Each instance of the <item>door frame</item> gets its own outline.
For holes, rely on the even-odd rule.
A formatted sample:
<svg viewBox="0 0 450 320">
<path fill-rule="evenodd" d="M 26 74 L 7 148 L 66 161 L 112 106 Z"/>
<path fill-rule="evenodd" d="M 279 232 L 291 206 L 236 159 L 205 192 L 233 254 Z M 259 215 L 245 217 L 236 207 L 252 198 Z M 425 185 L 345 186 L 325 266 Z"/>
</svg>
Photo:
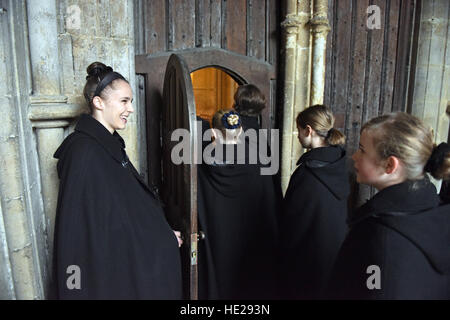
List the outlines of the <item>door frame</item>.
<svg viewBox="0 0 450 320">
<path fill-rule="evenodd" d="M 170 56 L 175 53 L 183 58 L 186 62 L 190 73 L 203 68 L 214 67 L 224 71 L 240 84 L 252 83 L 259 87 L 266 97 L 267 105 L 262 114 L 262 128 L 270 129 L 274 127 L 276 110 L 276 95 L 277 89 L 276 81 L 277 73 L 276 66 L 260 60 L 218 48 L 198 48 L 147 55 L 135 55 L 135 72 L 144 76 L 145 80 L 145 110 L 146 122 L 148 182 L 160 189 L 161 185 L 161 136 L 161 113 L 163 106 L 162 96 L 165 71 Z"/>
</svg>

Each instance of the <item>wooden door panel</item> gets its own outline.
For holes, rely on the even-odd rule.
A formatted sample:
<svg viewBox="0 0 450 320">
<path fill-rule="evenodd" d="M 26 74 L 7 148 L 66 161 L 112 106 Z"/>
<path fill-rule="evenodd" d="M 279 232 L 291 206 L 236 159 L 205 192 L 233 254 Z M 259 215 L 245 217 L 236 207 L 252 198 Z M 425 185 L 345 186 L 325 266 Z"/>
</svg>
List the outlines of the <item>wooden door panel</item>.
<svg viewBox="0 0 450 320">
<path fill-rule="evenodd" d="M 182 57 L 172 54 L 167 64 L 163 90 L 162 126 L 163 142 L 162 150 L 163 158 L 163 169 L 162 176 L 163 180 L 162 197 L 166 206 L 165 211 L 169 222 L 173 228 L 182 231 L 184 243 L 181 249 L 183 284 L 185 299 L 198 299 L 197 280 L 197 167 L 192 162 L 175 165 L 171 157 L 171 150 L 179 141 L 171 141 L 172 132 L 177 129 L 185 129 L 190 131 L 190 160 L 194 159 L 194 143 L 196 136 L 196 116 L 194 98 L 189 70 Z"/>
</svg>

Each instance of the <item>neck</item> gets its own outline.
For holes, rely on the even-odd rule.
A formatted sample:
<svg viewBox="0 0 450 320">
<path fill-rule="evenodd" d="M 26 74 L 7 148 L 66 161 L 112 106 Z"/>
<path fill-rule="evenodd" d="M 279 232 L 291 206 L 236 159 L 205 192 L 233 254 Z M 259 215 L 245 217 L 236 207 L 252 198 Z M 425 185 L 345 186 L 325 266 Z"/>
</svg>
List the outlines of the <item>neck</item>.
<svg viewBox="0 0 450 320">
<path fill-rule="evenodd" d="M 93 113 L 92 115 L 94 119 L 95 118 L 98 121 L 113 135 L 115 130 L 107 124 L 101 116 L 97 113 Z"/>
<path fill-rule="evenodd" d="M 311 141 L 311 149 L 317 148 L 320 147 L 325 147 L 329 145 L 324 141 L 324 139 L 323 138 L 316 136 L 317 137 L 313 137 Z"/>
<path fill-rule="evenodd" d="M 399 177 L 398 178 L 387 181 L 378 185 L 374 185 L 375 188 L 379 191 L 380 191 L 388 187 L 402 183 L 406 181 L 406 179 Z"/>
</svg>

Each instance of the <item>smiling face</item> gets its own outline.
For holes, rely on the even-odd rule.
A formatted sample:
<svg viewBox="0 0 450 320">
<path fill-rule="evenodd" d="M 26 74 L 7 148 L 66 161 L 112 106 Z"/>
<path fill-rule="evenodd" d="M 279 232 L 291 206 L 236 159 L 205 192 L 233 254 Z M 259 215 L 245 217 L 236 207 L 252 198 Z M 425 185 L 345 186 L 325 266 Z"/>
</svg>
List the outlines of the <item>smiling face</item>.
<svg viewBox="0 0 450 320">
<path fill-rule="evenodd" d="M 351 156 L 354 161 L 354 166 L 357 176 L 357 182 L 373 186 L 379 190 L 383 189 L 385 172 L 382 159 L 380 160 L 373 143 L 373 139 L 372 134 L 374 133 L 369 130 L 363 130 L 360 138 L 359 149 Z"/>
<path fill-rule="evenodd" d="M 93 102 L 95 108 L 93 116 L 100 122 L 112 133 L 116 130 L 120 130 L 125 129 L 128 120 L 128 116 L 134 111 L 132 104 L 133 99 L 131 87 L 128 83 L 122 80 L 115 80 L 113 86 L 108 86 L 107 89 L 106 97 L 103 99 L 99 97 L 94 97 Z"/>
</svg>

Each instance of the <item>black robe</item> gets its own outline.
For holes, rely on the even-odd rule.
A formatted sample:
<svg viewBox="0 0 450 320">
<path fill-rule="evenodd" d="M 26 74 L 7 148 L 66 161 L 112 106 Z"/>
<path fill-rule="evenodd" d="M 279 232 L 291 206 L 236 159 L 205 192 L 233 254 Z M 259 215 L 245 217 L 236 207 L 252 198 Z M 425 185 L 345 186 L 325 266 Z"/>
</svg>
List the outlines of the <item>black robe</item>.
<svg viewBox="0 0 450 320">
<path fill-rule="evenodd" d="M 60 180 L 55 232 L 55 267 L 58 295 L 60 299 L 178 299 L 182 298 L 180 259 L 177 239 L 167 222 L 157 196 L 144 182 L 126 156 L 124 141 L 116 131 L 113 135 L 99 122 L 89 115 L 82 115 L 73 133 L 66 138 L 53 156 L 59 160 L 57 167 Z M 79 266 L 81 273 L 81 289 L 68 289 L 66 283 L 71 274 L 67 274 L 67 268 L 72 265 Z"/>
<path fill-rule="evenodd" d="M 245 131 L 248 129 L 253 129 L 257 131 L 262 128 L 261 127 L 259 121 L 259 117 L 257 116 L 248 116 L 240 115 L 243 129 Z"/>
<path fill-rule="evenodd" d="M 275 286 L 275 255 L 277 236 L 276 213 L 282 197 L 277 194 L 273 176 L 260 175 L 260 165 L 231 164 L 223 165 L 209 165 L 203 164 L 198 167 L 198 209 L 200 229 L 205 233 L 206 238 L 199 243 L 199 299 L 267 299 L 276 297 Z"/>
<path fill-rule="evenodd" d="M 444 203 L 450 204 L 450 180 L 444 180 L 441 187 L 440 194 L 441 201 Z"/>
<path fill-rule="evenodd" d="M 406 182 L 388 187 L 379 192 L 358 210 L 350 219 L 350 230 L 340 251 L 331 277 L 330 286 L 331 298 L 344 299 L 450 299 L 450 205 L 439 206 L 439 198 L 435 188 L 427 178 L 415 183 Z M 379 266 L 380 289 L 368 289 L 368 285 L 375 284 L 376 271 L 367 269 L 372 265 Z"/>
<path fill-rule="evenodd" d="M 350 191 L 345 152 L 341 147 L 334 146 L 313 149 L 302 155 L 299 161 L 299 166 L 292 175 L 283 202 L 283 213 L 280 224 L 281 244 L 281 255 L 282 287 L 283 297 L 287 299 L 315 299 L 324 297 L 324 291 L 334 262 L 347 230 L 346 220 L 347 216 L 347 199 Z"/>
</svg>

